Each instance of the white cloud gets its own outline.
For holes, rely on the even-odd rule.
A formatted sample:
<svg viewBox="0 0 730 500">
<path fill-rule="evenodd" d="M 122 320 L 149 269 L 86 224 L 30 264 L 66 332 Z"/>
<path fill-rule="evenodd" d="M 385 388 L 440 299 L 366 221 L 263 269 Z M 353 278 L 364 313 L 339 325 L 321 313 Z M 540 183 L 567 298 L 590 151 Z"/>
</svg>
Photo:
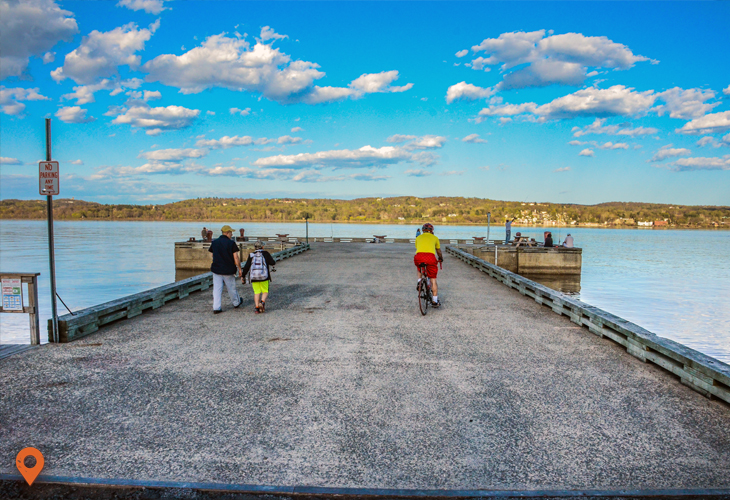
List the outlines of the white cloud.
<svg viewBox="0 0 730 500">
<path fill-rule="evenodd" d="M 472 84 L 468 84 L 464 81 L 453 85 L 448 88 L 446 98 L 447 104 L 451 104 L 454 100 L 464 99 L 473 100 L 487 98 L 493 95 L 497 91 L 493 88 L 484 88 L 476 86 Z"/>
<path fill-rule="evenodd" d="M 163 54 L 146 63 L 142 68 L 149 73 L 147 81 L 158 81 L 166 85 L 177 87 L 185 94 L 198 93 L 209 88 L 221 87 L 236 91 L 245 91 L 259 93 L 270 100 L 282 103 L 301 102 L 315 104 L 335 101 L 347 98 L 358 98 L 368 93 L 379 92 L 401 92 L 412 88 L 412 83 L 398 88 L 389 85 L 398 78 L 398 70 L 372 74 L 364 74 L 352 81 L 348 87 L 321 87 L 314 85 L 314 81 L 324 77 L 325 73 L 319 70 L 319 64 L 294 59 L 260 39 L 253 47 L 242 38 L 231 38 L 221 34 L 208 37 L 202 45 L 180 55 Z"/>
<path fill-rule="evenodd" d="M 696 145 L 702 147 L 709 145 L 711 145 L 716 148 L 723 146 L 730 147 L 730 133 L 726 134 L 720 141 L 714 137 L 710 136 L 706 136 L 697 141 Z"/>
<path fill-rule="evenodd" d="M 462 170 L 460 171 L 446 171 L 438 174 L 438 175 L 443 176 L 459 176 L 463 175 L 466 171 L 467 170 Z"/>
<path fill-rule="evenodd" d="M 295 127 L 291 129 L 292 134 L 293 133 L 295 133 L 303 131 L 304 130 L 300 127 Z"/>
<path fill-rule="evenodd" d="M 138 156 L 149 160 L 162 161 L 178 161 L 190 158 L 200 158 L 204 157 L 208 154 L 208 150 L 203 148 L 199 149 L 191 148 L 187 148 L 183 149 L 164 149 L 147 152 L 141 154 Z"/>
<path fill-rule="evenodd" d="M 286 135 L 278 138 L 276 142 L 278 143 L 276 144 L 297 144 L 302 142 L 302 138 L 298 137 L 292 137 L 288 135 Z"/>
<path fill-rule="evenodd" d="M 634 137 L 644 135 L 649 135 L 658 133 L 658 129 L 650 127 L 643 127 L 643 126 L 632 128 L 625 123 L 625 126 L 619 125 L 604 125 L 606 119 L 596 119 L 592 124 L 583 128 L 577 127 L 573 127 L 572 130 L 574 137 L 580 137 L 589 134 L 599 134 L 618 135 Z"/>
<path fill-rule="evenodd" d="M 655 152 L 654 156 L 647 162 L 657 162 L 662 161 L 668 158 L 691 155 L 691 150 L 684 148 L 672 148 L 670 144 L 664 146 Z"/>
<path fill-rule="evenodd" d="M 246 116 L 250 114 L 251 112 L 251 108 L 240 109 L 236 107 L 233 107 L 229 109 L 229 113 L 233 115 L 234 114 L 238 114 L 241 116 Z"/>
<path fill-rule="evenodd" d="M 82 160 L 78 159 L 70 162 L 71 164 L 76 165 L 84 165 L 84 162 Z"/>
<path fill-rule="evenodd" d="M 87 110 L 83 109 L 78 106 L 72 106 L 70 107 L 63 107 L 56 112 L 55 115 L 57 117 L 62 121 L 66 123 L 86 123 L 91 122 L 95 120 L 95 118 L 86 116 Z"/>
<path fill-rule="evenodd" d="M 55 52 L 51 52 L 49 51 L 44 54 L 42 58 L 44 64 L 48 64 L 54 62 L 56 53 Z"/>
<path fill-rule="evenodd" d="M 255 139 L 250 136 L 225 136 L 218 139 L 209 140 L 201 139 L 196 142 L 196 146 L 200 147 L 204 147 L 212 149 L 227 149 L 238 146 L 261 145 L 269 144 L 276 141 L 273 139 L 261 138 Z"/>
<path fill-rule="evenodd" d="M 663 100 L 666 104 L 658 106 L 654 109 L 660 117 L 667 112 L 671 118 L 688 119 L 698 118 L 706 114 L 719 104 L 719 102 L 711 103 L 707 103 L 708 100 L 715 98 L 715 92 L 711 90 L 691 89 L 684 90 L 678 87 L 676 87 L 657 94 L 657 97 Z"/>
<path fill-rule="evenodd" d="M 570 171 L 571 169 L 571 167 L 562 167 L 554 170 L 553 172 L 557 173 Z"/>
<path fill-rule="evenodd" d="M 198 116 L 201 111 L 178 106 L 156 107 L 151 107 L 145 103 L 137 102 L 133 106 L 119 110 L 120 114 L 111 122 L 115 124 L 129 124 L 133 127 L 146 129 L 146 135 L 157 135 L 166 130 L 171 130 L 189 127 Z"/>
<path fill-rule="evenodd" d="M 208 110 L 206 111 L 206 115 L 213 116 L 215 116 L 216 113 L 214 111 Z"/>
<path fill-rule="evenodd" d="M 461 58 L 467 55 L 468 54 L 468 50 L 466 49 L 465 49 L 458 51 L 455 55 L 456 57 Z"/>
<path fill-rule="evenodd" d="M 144 90 L 143 99 L 145 101 L 161 99 L 161 92 L 159 91 L 152 91 Z"/>
<path fill-rule="evenodd" d="M 431 149 L 438 149 L 442 147 L 446 141 L 446 137 L 433 135 L 420 136 L 395 134 L 387 138 L 387 142 L 392 143 L 407 143 L 402 147 L 407 150 L 422 149 L 420 150 Z"/>
<path fill-rule="evenodd" d="M 479 134 L 472 134 L 468 135 L 462 139 L 462 142 L 477 143 L 486 143 L 487 141 L 481 138 L 480 138 Z"/>
<path fill-rule="evenodd" d="M 426 170 L 420 169 L 409 169 L 404 171 L 404 173 L 409 176 L 414 177 L 423 177 L 432 175 L 432 172 Z"/>
<path fill-rule="evenodd" d="M 579 154 L 579 156 L 593 157 L 594 155 L 594 151 L 590 149 L 586 148 L 587 149 L 583 149 Z"/>
<path fill-rule="evenodd" d="M 573 141 L 568 142 L 569 145 L 576 146 L 587 144 L 587 143 L 581 141 L 575 140 L 571 140 Z"/>
<path fill-rule="evenodd" d="M 8 115 L 20 115 L 25 109 L 25 104 L 19 101 L 26 101 L 49 100 L 49 98 L 39 94 L 39 88 L 34 88 L 28 89 L 17 87 L 19 88 L 5 88 L 4 86 L 0 86 L 0 108 L 2 112 Z"/>
<path fill-rule="evenodd" d="M 601 149 L 607 150 L 611 150 L 624 149 L 624 150 L 629 149 L 629 145 L 625 143 L 617 143 L 607 142 L 603 144 L 598 146 Z"/>
<path fill-rule="evenodd" d="M 472 69 L 479 70 L 500 64 L 503 72 L 515 67 L 522 66 L 517 70 L 505 73 L 503 81 L 497 84 L 497 90 L 502 90 L 545 86 L 553 84 L 581 85 L 587 76 L 586 68 L 591 67 L 597 68 L 628 69 L 637 62 L 650 60 L 646 57 L 634 55 L 630 49 L 622 44 L 616 43 L 604 36 L 596 37 L 585 36 L 579 33 L 570 33 L 545 36 L 545 30 L 530 32 L 511 32 L 501 34 L 498 38 L 486 39 L 479 44 L 472 47 L 474 53 L 484 52 L 488 57 L 478 57 L 471 61 Z"/>
<path fill-rule="evenodd" d="M 527 113 L 536 113 L 538 106 L 534 103 L 529 102 L 516 105 L 512 104 L 498 105 L 492 105 L 487 108 L 483 108 L 479 113 L 479 117 L 504 116 L 512 116 Z"/>
<path fill-rule="evenodd" d="M 144 10 L 145 12 L 151 14 L 158 15 L 167 8 L 164 7 L 164 0 L 120 0 L 117 4 L 117 6 L 124 7 L 134 11 Z"/>
<path fill-rule="evenodd" d="M 61 40 L 69 40 L 78 30 L 77 23 L 73 17 L 73 13 L 62 9 L 52 0 L 0 0 L 0 79 L 4 79 L 10 76 L 19 76 L 25 72 L 28 66 L 30 57 L 46 53 Z"/>
<path fill-rule="evenodd" d="M 723 89 L 723 94 L 728 95 L 730 95 L 730 84 L 727 88 Z"/>
<path fill-rule="evenodd" d="M 369 145 L 355 150 L 338 150 L 322 151 L 315 153 L 302 153 L 295 155 L 279 155 L 257 159 L 253 164 L 260 167 L 269 168 L 288 168 L 295 169 L 323 167 L 342 168 L 381 167 L 396 163 L 422 160 L 428 162 L 429 158 L 420 156 L 402 147 L 389 146 L 378 148 L 374 148 Z"/>
<path fill-rule="evenodd" d="M 264 42 L 272 39 L 274 40 L 281 39 L 289 38 L 287 35 L 281 35 L 277 33 L 271 28 L 269 26 L 265 26 L 261 29 L 260 38 Z"/>
<path fill-rule="evenodd" d="M 67 78 L 73 79 L 76 83 L 85 84 L 90 84 L 99 78 L 114 76 L 118 74 L 118 66 L 126 65 L 135 70 L 141 62 L 140 56 L 135 53 L 144 49 L 146 43 L 159 26 L 159 20 L 145 29 L 138 29 L 136 24 L 130 23 L 107 32 L 92 31 L 88 36 L 84 37 L 79 47 L 66 55 L 63 66 L 51 72 L 53 79 L 59 82 Z"/>
<path fill-rule="evenodd" d="M 697 135 L 702 134 L 722 133 L 730 130 L 730 111 L 726 111 L 724 112 L 710 114 L 694 119 L 687 123 L 681 128 L 674 131 L 678 133 Z"/>
<path fill-rule="evenodd" d="M 19 165 L 23 163 L 19 160 L 15 158 L 7 157 L 0 157 L 0 164 L 7 165 Z"/>
<path fill-rule="evenodd" d="M 679 159 L 673 163 L 677 171 L 715 170 L 730 170 L 730 155 L 726 155 L 721 158 L 717 157 L 699 157 Z"/>
</svg>

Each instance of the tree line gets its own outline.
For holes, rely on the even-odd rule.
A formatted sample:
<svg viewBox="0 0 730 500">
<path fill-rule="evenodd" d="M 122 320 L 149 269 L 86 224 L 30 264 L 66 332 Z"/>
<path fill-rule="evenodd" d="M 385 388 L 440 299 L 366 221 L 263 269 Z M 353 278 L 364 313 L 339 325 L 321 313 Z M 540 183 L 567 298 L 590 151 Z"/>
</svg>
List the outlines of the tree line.
<svg viewBox="0 0 730 500">
<path fill-rule="evenodd" d="M 308 220 L 317 222 L 419 223 L 428 221 L 444 224 L 486 224 L 490 213 L 492 223 L 498 224 L 515 218 L 518 225 L 576 225 L 633 226 L 659 221 L 670 227 L 701 228 L 730 228 L 730 206 L 691 206 L 645 203 L 615 202 L 592 205 L 502 201 L 477 198 L 453 197 L 390 197 L 386 198 L 362 198 L 349 200 L 276 198 L 272 199 L 198 198 L 163 204 L 136 205 L 132 204 L 104 204 L 71 199 L 54 199 L 54 218 L 61 220 L 205 221 L 212 220 L 246 222 L 280 222 Z M 46 200 L 23 200 L 8 199 L 0 201 L 0 219 L 46 219 Z"/>
</svg>

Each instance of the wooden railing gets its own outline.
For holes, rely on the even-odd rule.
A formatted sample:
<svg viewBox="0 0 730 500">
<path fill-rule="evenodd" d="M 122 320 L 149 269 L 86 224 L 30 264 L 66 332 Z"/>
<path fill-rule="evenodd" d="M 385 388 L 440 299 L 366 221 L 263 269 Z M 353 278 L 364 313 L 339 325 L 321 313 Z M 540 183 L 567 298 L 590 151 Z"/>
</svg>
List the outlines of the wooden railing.
<svg viewBox="0 0 730 500">
<path fill-rule="evenodd" d="M 514 273 L 493 265 L 458 248 L 447 246 L 445 251 L 541 304 L 551 308 L 555 313 L 569 317 L 571 321 L 578 325 L 587 327 L 589 331 L 600 337 L 609 339 L 625 348 L 628 353 L 646 362 L 650 362 L 666 370 L 679 377 L 682 383 L 708 397 L 716 397 L 730 403 L 730 365 L 673 341 L 656 335 L 633 323 L 593 306 L 584 303 Z"/>
<path fill-rule="evenodd" d="M 197 276 L 125 297 L 59 317 L 59 342 L 64 343 L 73 341 L 98 331 L 104 325 L 123 319 L 135 317 L 150 309 L 156 309 L 173 300 L 185 298 L 192 293 L 208 289 L 212 286 L 213 274 L 209 272 Z M 291 257 L 310 249 L 310 245 L 302 244 L 280 252 L 272 253 L 272 257 L 277 261 Z M 53 330 L 49 319 L 49 333 Z M 49 334 L 49 342 L 53 342 L 52 335 Z"/>
</svg>

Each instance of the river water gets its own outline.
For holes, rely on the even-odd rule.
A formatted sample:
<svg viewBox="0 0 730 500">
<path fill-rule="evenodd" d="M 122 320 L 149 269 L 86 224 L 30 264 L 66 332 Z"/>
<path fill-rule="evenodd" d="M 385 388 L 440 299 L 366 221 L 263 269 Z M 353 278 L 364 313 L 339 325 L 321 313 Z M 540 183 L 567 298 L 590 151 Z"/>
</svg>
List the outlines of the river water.
<svg viewBox="0 0 730 500">
<path fill-rule="evenodd" d="M 730 357 L 730 231 L 573 228 L 551 229 L 556 241 L 563 239 L 568 231 L 575 239 L 575 246 L 583 248 L 583 267 L 580 282 L 568 284 L 567 289 L 581 300 L 631 321 L 661 336 L 669 338 L 728 363 Z M 174 242 L 200 236 L 202 223 L 182 222 L 65 221 L 55 222 L 57 292 L 73 311 L 142 291 L 175 281 Z M 40 272 L 41 342 L 47 342 L 46 320 L 50 317 L 50 294 L 46 221 L 4 221 L 0 222 L 0 272 Z M 309 236 L 368 237 L 377 234 L 406 238 L 415 236 L 416 225 L 309 224 Z M 238 223 L 230 222 L 204 222 L 207 227 L 218 228 L 227 223 L 236 229 L 245 226 L 247 235 L 273 235 L 280 232 L 303 237 L 304 223 Z M 29 343 L 28 316 L 24 314 L 0 314 L 0 343 Z M 486 228 L 471 226 L 437 226 L 436 234 L 442 238 L 467 238 L 486 235 Z M 514 226 L 511 234 L 519 231 L 541 242 L 544 228 L 521 228 Z M 493 227 L 489 236 L 493 239 L 504 237 L 504 227 Z M 67 312 L 59 302 L 59 315 Z"/>
</svg>

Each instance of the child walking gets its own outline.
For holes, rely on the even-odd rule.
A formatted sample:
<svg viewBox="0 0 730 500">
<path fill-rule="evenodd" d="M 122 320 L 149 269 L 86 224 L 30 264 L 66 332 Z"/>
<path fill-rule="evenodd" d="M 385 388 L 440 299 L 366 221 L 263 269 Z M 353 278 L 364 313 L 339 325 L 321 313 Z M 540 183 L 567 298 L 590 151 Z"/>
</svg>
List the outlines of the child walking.
<svg viewBox="0 0 730 500">
<path fill-rule="evenodd" d="M 245 283 L 247 274 L 250 274 L 250 281 L 254 292 L 255 312 L 256 314 L 265 312 L 265 303 L 268 296 L 269 288 L 269 284 L 271 280 L 271 272 L 275 271 L 275 260 L 268 251 L 263 250 L 264 244 L 259 240 L 254 243 L 254 252 L 250 254 L 242 270 L 241 275 L 242 283 Z"/>
</svg>

